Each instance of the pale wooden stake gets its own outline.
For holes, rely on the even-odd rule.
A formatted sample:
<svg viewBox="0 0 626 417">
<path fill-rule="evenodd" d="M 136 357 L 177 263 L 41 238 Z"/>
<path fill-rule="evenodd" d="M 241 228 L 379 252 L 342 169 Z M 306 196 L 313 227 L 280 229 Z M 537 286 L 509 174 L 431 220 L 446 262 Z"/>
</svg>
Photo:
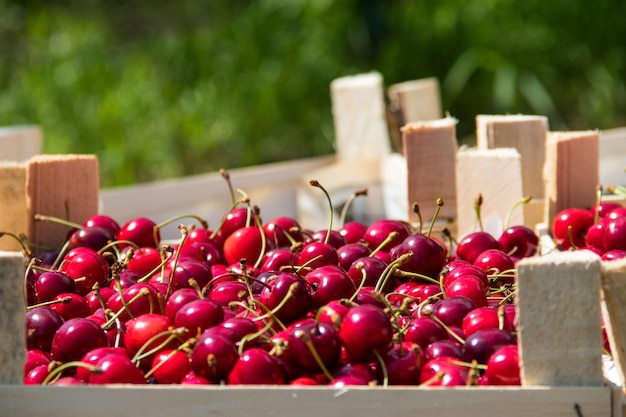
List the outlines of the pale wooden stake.
<svg viewBox="0 0 626 417">
<path fill-rule="evenodd" d="M 521 171 L 523 191 L 523 195 L 533 199 L 523 207 L 525 225 L 531 228 L 543 221 L 544 194 L 543 169 L 545 161 L 545 152 L 548 128 L 548 120 L 546 116 L 530 115 L 476 115 L 477 148 L 482 149 L 490 149 L 504 147 L 517 149 L 521 156 Z"/>
<path fill-rule="evenodd" d="M 517 304 L 522 386 L 544 385 L 551 386 L 602 386 L 604 382 L 602 370 L 602 341 L 600 304 L 601 260 L 596 254 L 586 251 L 570 251 L 566 252 L 554 252 L 545 256 L 522 259 L 517 265 L 517 281 L 518 289 Z"/>
<path fill-rule="evenodd" d="M 456 204 L 457 214 L 456 221 L 458 239 L 469 233 L 480 229 L 474 208 L 475 202 L 478 195 L 482 195 L 483 203 L 480 210 L 483 228 L 498 238 L 503 228 L 508 214 L 515 203 L 522 199 L 521 166 L 521 158 L 519 152 L 513 148 L 503 148 L 484 150 L 470 148 L 459 151 L 457 155 L 456 177 L 457 181 L 457 200 Z M 523 210 L 518 208 L 511 213 L 510 220 L 510 225 L 523 224 Z"/>
<path fill-rule="evenodd" d="M 408 220 L 415 223 L 418 219 L 412 208 L 414 203 L 418 203 L 424 222 L 429 221 L 436 210 L 438 197 L 443 200 L 444 205 L 441 209 L 439 216 L 440 220 L 455 219 L 457 197 L 456 185 L 455 160 L 457 151 L 456 128 L 457 120 L 451 117 L 447 117 L 442 119 L 408 123 L 402 128 L 403 140 L 403 146 L 408 176 L 407 180 L 408 196 Z"/>
<path fill-rule="evenodd" d="M 25 182 L 26 182 L 26 164 L 17 162 L 0 162 L 0 232 L 7 232 L 18 236 L 22 234 L 26 235 L 28 229 L 27 212 Z M 11 251 L 18 251 L 22 250 L 21 245 L 14 239 L 8 236 L 0 237 L 0 250 Z"/>
<path fill-rule="evenodd" d="M 24 276 L 25 268 L 23 255 L 19 252 L 12 252 L 0 251 L 0 385 L 13 385 L 22 384 L 23 380 L 26 348 L 25 341 L 25 310 L 24 287 Z"/>
<path fill-rule="evenodd" d="M 602 263 L 602 290 L 604 301 L 608 315 L 605 319 L 606 328 L 612 355 L 620 381 L 622 388 L 626 394 L 626 281 L 626 260 L 616 260 Z"/>
<path fill-rule="evenodd" d="M 370 159 L 379 160 L 390 152 L 390 144 L 384 103 L 383 79 L 382 74 L 375 72 L 339 78 L 332 81 L 330 85 L 333 117 L 335 132 L 335 141 L 336 153 L 339 160 Z"/>
<path fill-rule="evenodd" d="M 401 127 L 408 123 L 412 122 L 432 120 L 440 119 L 444 116 L 442 110 L 439 83 L 437 77 L 431 77 L 422 79 L 407 81 L 390 85 L 387 91 L 387 96 L 389 101 L 387 109 L 390 121 L 390 128 L 395 146 L 401 152 L 402 144 L 402 138 Z"/>
<path fill-rule="evenodd" d="M 30 159 L 27 165 L 26 184 L 28 219 L 28 237 L 35 245 L 58 250 L 66 240 L 69 227 L 48 221 L 36 221 L 34 217 L 37 214 L 57 217 L 81 224 L 90 216 L 98 213 L 99 180 L 98 161 L 94 155 L 39 155 Z"/>
<path fill-rule="evenodd" d="M 544 223 L 549 225 L 556 214 L 560 211 L 567 208 L 589 208 L 594 205 L 596 201 L 597 187 L 599 183 L 599 131 L 573 131 L 571 132 L 548 132 L 548 138 L 546 152 L 546 161 L 543 174 L 545 185 L 545 200 Z"/>
<path fill-rule="evenodd" d="M 42 152 L 42 132 L 39 126 L 24 125 L 26 126 L 12 126 L 0 128 L 0 160 L 9 161 L 24 161 Z"/>
</svg>

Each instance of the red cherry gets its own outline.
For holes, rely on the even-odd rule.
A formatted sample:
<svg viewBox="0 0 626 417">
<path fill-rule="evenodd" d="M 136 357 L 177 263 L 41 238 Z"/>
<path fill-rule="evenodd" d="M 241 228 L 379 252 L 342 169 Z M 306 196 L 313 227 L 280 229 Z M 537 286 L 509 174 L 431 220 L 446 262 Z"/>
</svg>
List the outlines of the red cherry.
<svg viewBox="0 0 626 417">
<path fill-rule="evenodd" d="M 288 344 L 290 362 L 297 370 L 309 373 L 321 373 L 322 371 L 315 356 L 319 358 L 327 369 L 333 369 L 340 359 L 341 347 L 338 335 L 333 325 L 325 323 L 317 323 L 311 319 L 289 329 Z"/>
<path fill-rule="evenodd" d="M 603 252 L 605 251 L 604 244 L 604 235 L 608 222 L 611 220 L 607 218 L 606 219 L 602 219 L 595 223 L 590 226 L 585 237 L 585 243 L 587 247 L 598 249 Z"/>
<path fill-rule="evenodd" d="M 490 328 L 500 328 L 501 326 L 500 322 L 502 321 L 502 328 L 510 331 L 511 329 L 509 321 L 503 316 L 500 319 L 500 313 L 498 308 L 490 307 L 478 307 L 467 314 L 462 321 L 461 326 L 466 337 L 471 335 L 477 331 Z M 503 309 L 502 314 L 506 313 Z"/>
<path fill-rule="evenodd" d="M 33 369 L 38 366 L 43 365 L 48 365 L 51 361 L 51 360 L 48 354 L 39 349 L 28 349 L 26 352 L 26 357 L 24 365 L 24 375 L 26 375 Z"/>
<path fill-rule="evenodd" d="M 489 385 L 521 385 L 520 368 L 520 361 L 518 347 L 517 345 L 506 345 L 495 350 L 489 358 L 487 362 L 487 368 L 485 372 L 485 376 Z"/>
<path fill-rule="evenodd" d="M 357 291 L 354 283 L 345 270 L 336 265 L 328 265 L 319 267 L 308 273 L 305 278 L 312 288 L 311 293 L 313 300 L 313 307 L 318 308 L 333 300 L 345 298 L 349 298 Z"/>
<path fill-rule="evenodd" d="M 607 221 L 603 237 L 603 248 L 605 251 L 618 250 L 626 250 L 626 216 L 621 216 L 614 219 L 611 219 Z"/>
<path fill-rule="evenodd" d="M 127 329 L 124 335 L 124 343 L 125 347 L 130 354 L 135 355 L 141 348 L 146 352 L 154 349 L 160 346 L 169 336 L 168 331 L 173 328 L 173 323 L 165 316 L 158 314 L 151 314 L 143 314 L 133 319 L 129 320 L 126 324 Z M 159 351 L 176 348 L 176 342 L 172 340 L 164 346 L 160 347 Z"/>
<path fill-rule="evenodd" d="M 251 266 L 257 261 L 262 254 L 263 246 L 263 239 L 261 235 L 261 230 L 256 226 L 248 226 L 236 230 L 225 239 L 223 249 L 224 258 L 228 264 L 233 264 L 237 263 L 242 259 L 246 259 Z"/>
<path fill-rule="evenodd" d="M 399 269 L 433 278 L 436 278 L 445 264 L 446 258 L 446 253 L 443 247 L 436 241 L 426 236 L 419 234 L 413 234 L 404 239 L 397 249 L 393 256 L 394 260 L 403 255 L 411 253 L 408 261 L 400 265 Z M 419 278 L 409 278 L 419 282 Z"/>
<path fill-rule="evenodd" d="M 80 360 L 80 362 L 90 365 L 96 365 L 104 357 L 108 355 L 113 353 L 122 354 L 128 356 L 127 352 L 124 348 L 118 347 L 108 347 L 101 347 L 93 349 L 86 353 Z M 80 366 L 77 367 L 75 376 L 80 380 L 84 382 L 88 382 L 91 372 L 88 368 Z"/>
<path fill-rule="evenodd" d="M 181 307 L 175 316 L 174 325 L 178 328 L 184 328 L 188 330 L 186 337 L 194 337 L 203 333 L 203 331 L 220 323 L 224 320 L 224 311 L 221 305 L 217 302 L 209 298 L 193 300 Z"/>
<path fill-rule="evenodd" d="M 422 350 L 418 345 L 404 342 L 403 344 L 396 344 L 382 356 L 383 362 L 385 367 L 389 385 L 418 385 L 421 373 L 421 368 L 425 360 Z M 377 363 L 376 372 L 379 381 L 384 374 L 379 363 Z"/>
<path fill-rule="evenodd" d="M 73 318 L 62 324 L 57 331 L 52 341 L 51 352 L 52 359 L 62 362 L 77 361 L 81 359 L 86 353 L 93 349 L 100 347 L 105 347 L 109 345 L 109 341 L 103 329 L 97 323 L 85 318 Z"/>
<path fill-rule="evenodd" d="M 439 357 L 426 362 L 422 368 L 420 376 L 420 384 L 428 383 L 431 386 L 462 386 L 467 385 L 469 374 L 468 368 L 454 363 L 458 359 L 447 357 Z M 441 374 L 440 379 L 436 376 Z"/>
<path fill-rule="evenodd" d="M 477 307 L 487 306 L 487 301 L 486 290 L 482 281 L 477 277 L 470 275 L 466 275 L 458 278 L 448 287 L 444 291 L 446 297 L 463 296 L 472 300 Z"/>
<path fill-rule="evenodd" d="M 129 241 L 140 247 L 150 247 L 157 248 L 161 241 L 160 230 L 155 222 L 145 217 L 138 217 L 129 221 L 123 225 L 117 235 L 117 239 L 121 241 Z M 128 245 L 124 243 L 120 243 L 118 247 L 122 248 Z"/>
<path fill-rule="evenodd" d="M 51 308 L 57 312 L 65 322 L 66 321 L 73 318 L 84 317 L 88 316 L 91 312 L 87 303 L 84 297 L 73 293 L 61 293 L 54 298 L 55 301 L 63 301 L 63 302 L 52 304 Z"/>
<path fill-rule="evenodd" d="M 489 233 L 482 231 L 477 231 L 467 235 L 458 242 L 456 254 L 459 258 L 472 264 L 481 253 L 488 249 L 501 249 L 499 242 Z"/>
<path fill-rule="evenodd" d="M 356 243 L 362 240 L 365 233 L 367 229 L 366 225 L 360 222 L 356 221 L 351 221 L 346 223 L 339 229 L 339 233 L 345 238 L 346 243 Z"/>
<path fill-rule="evenodd" d="M 449 357 L 456 358 L 460 360 L 462 357 L 462 349 L 460 343 L 451 339 L 445 339 L 441 340 L 437 340 L 429 344 L 424 351 L 424 355 L 426 362 L 436 358 Z"/>
<path fill-rule="evenodd" d="M 563 249 L 568 249 L 572 247 L 572 242 L 575 247 L 581 247 L 585 246 L 585 237 L 588 230 L 594 222 L 594 215 L 588 210 L 576 208 L 571 208 L 560 211 L 554 218 L 552 225 L 552 233 L 558 245 Z M 571 229 L 571 232 L 567 231 Z"/>
<path fill-rule="evenodd" d="M 611 261 L 626 258 L 626 250 L 614 249 L 606 252 L 602 254 L 601 259 L 601 260 L 606 261 Z"/>
<path fill-rule="evenodd" d="M 91 373 L 88 380 L 88 384 L 146 384 L 147 382 L 142 372 L 125 354 L 115 353 L 111 353 L 101 358 L 96 364 L 102 371 L 102 373 Z"/>
<path fill-rule="evenodd" d="M 259 301 L 269 310 L 274 311 L 275 317 L 284 324 L 288 324 L 305 316 L 311 308 L 313 304 L 313 299 L 306 281 L 294 273 L 290 273 L 284 272 L 269 278 L 259 297 Z M 279 307 L 280 306 L 279 310 L 274 310 Z M 285 301 L 286 297 L 290 297 Z"/>
<path fill-rule="evenodd" d="M 498 249 L 488 249 L 479 255 L 474 262 L 474 265 L 484 270 L 487 274 L 492 275 L 497 274 L 498 276 L 494 286 L 500 286 L 500 284 L 514 284 L 514 276 L 513 271 L 515 267 L 514 261 L 504 252 Z"/>
<path fill-rule="evenodd" d="M 38 302 L 40 303 L 52 300 L 61 293 L 76 293 L 77 289 L 75 281 L 65 273 L 58 271 L 45 271 L 39 275 L 34 284 L 34 288 Z"/>
<path fill-rule="evenodd" d="M 191 356 L 191 369 L 197 375 L 203 377 L 212 382 L 219 382 L 225 379 L 232 368 L 237 361 L 238 357 L 237 348 L 234 342 L 222 335 L 216 334 L 209 329 L 202 334 L 192 351 Z"/>
<path fill-rule="evenodd" d="M 279 362 L 271 355 L 266 351 L 260 348 L 251 348 L 242 353 L 234 365 L 227 378 L 227 383 L 231 385 L 248 385 L 252 384 L 256 385 L 260 384 L 267 385 L 280 385 L 285 383 L 285 379 Z"/>
<path fill-rule="evenodd" d="M 384 311 L 378 307 L 370 304 L 365 304 L 351 308 L 343 319 L 339 331 L 339 337 L 349 357 L 356 362 L 368 362 L 376 359 L 375 351 L 382 355 L 390 348 L 393 336 L 393 330 L 390 319 Z"/>
<path fill-rule="evenodd" d="M 439 300 L 433 305 L 432 312 L 440 321 L 449 326 L 461 326 L 464 319 L 470 312 L 476 309 L 475 303 L 469 298 L 461 296 L 456 296 Z"/>
<path fill-rule="evenodd" d="M 470 362 L 475 359 L 479 364 L 486 364 L 490 356 L 499 348 L 506 345 L 516 345 L 516 338 L 508 331 L 494 328 L 479 330 L 467 337 L 463 349 L 463 360 Z"/>
<path fill-rule="evenodd" d="M 346 244 L 338 248 L 337 252 L 339 260 L 339 264 L 344 270 L 348 271 L 352 264 L 357 260 L 364 257 L 368 257 L 370 255 L 371 251 L 368 246 L 361 243 L 349 243 L 351 244 Z"/>
<path fill-rule="evenodd" d="M 58 313 L 48 306 L 40 306 L 31 309 L 26 312 L 26 344 L 28 349 L 39 349 L 45 352 L 50 352 L 53 340 L 58 329 L 65 323 Z"/>
<path fill-rule="evenodd" d="M 89 217 L 85 220 L 82 226 L 85 227 L 100 227 L 108 230 L 114 235 L 112 236 L 117 236 L 120 229 L 120 225 L 112 217 L 105 215 L 101 214 L 97 214 Z"/>
<path fill-rule="evenodd" d="M 518 258 L 530 257 L 537 253 L 539 246 L 539 238 L 529 227 L 522 225 L 516 225 L 506 228 L 498 240 L 501 250 L 511 257 Z"/>
<path fill-rule="evenodd" d="M 191 363 L 186 353 L 181 350 L 165 350 L 158 353 L 153 359 L 151 368 L 153 372 L 152 374 L 159 384 L 180 384 L 191 369 Z"/>
<path fill-rule="evenodd" d="M 363 236 L 363 240 L 367 243 L 369 247 L 373 250 L 380 247 L 380 251 L 388 252 L 390 249 L 399 244 L 411 234 L 411 230 L 407 223 L 399 220 L 383 219 L 374 222 L 367 228 Z M 392 232 L 397 233 L 397 236 L 381 246 L 385 240 L 389 238 Z"/>
<path fill-rule="evenodd" d="M 304 266 L 309 270 L 315 269 L 322 266 L 331 265 L 339 265 L 339 257 L 337 253 L 337 249 L 333 246 L 327 243 L 316 241 L 304 246 L 297 259 L 297 266 Z"/>
<path fill-rule="evenodd" d="M 303 240 L 301 228 L 298 222 L 294 219 L 290 217 L 278 217 L 264 224 L 263 229 L 266 236 L 269 242 L 272 242 L 275 247 L 289 247 L 292 245 L 292 241 L 298 242 Z"/>
<path fill-rule="evenodd" d="M 59 269 L 75 280 L 78 294 L 85 295 L 90 292 L 97 282 L 101 287 L 106 286 L 110 267 L 104 258 L 94 250 L 82 247 L 70 250 L 66 255 Z"/>
<path fill-rule="evenodd" d="M 251 208 L 245 207 L 236 207 L 223 216 L 219 230 L 217 234 L 219 241 L 224 242 L 227 237 L 237 230 L 254 224 L 256 216 Z"/>
<path fill-rule="evenodd" d="M 407 327 L 404 336 L 404 341 L 416 344 L 423 350 L 427 348 L 427 346 L 433 342 L 440 340 L 448 339 L 448 334 L 445 328 L 437 321 L 430 317 L 424 316 L 411 319 L 410 323 Z"/>
</svg>

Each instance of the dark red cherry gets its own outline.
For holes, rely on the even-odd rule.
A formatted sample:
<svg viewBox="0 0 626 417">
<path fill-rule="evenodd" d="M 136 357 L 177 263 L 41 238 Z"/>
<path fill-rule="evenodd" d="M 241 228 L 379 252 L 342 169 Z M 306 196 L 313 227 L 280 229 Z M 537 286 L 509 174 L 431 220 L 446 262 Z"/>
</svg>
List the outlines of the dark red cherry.
<svg viewBox="0 0 626 417">
<path fill-rule="evenodd" d="M 281 385 L 285 383 L 285 378 L 281 366 L 277 360 L 265 350 L 260 348 L 251 348 L 243 352 L 243 353 L 238 359 L 229 373 L 226 382 L 230 385 Z"/>
<path fill-rule="evenodd" d="M 209 329 L 203 333 L 194 347 L 191 354 L 191 369 L 197 375 L 203 377 L 212 382 L 219 382 L 225 380 L 238 358 L 237 348 L 234 341 L 229 340 L 226 336 L 216 334 Z"/>
<path fill-rule="evenodd" d="M 411 253 L 409 260 L 401 265 L 399 269 L 433 278 L 437 278 L 446 261 L 446 253 L 444 248 L 436 241 L 424 235 L 419 234 L 415 234 L 409 236 L 402 241 L 394 255 L 394 260 L 403 255 Z M 419 281 L 419 278 L 412 279 Z"/>
<path fill-rule="evenodd" d="M 62 293 L 74 293 L 77 291 L 76 282 L 65 273 L 58 271 L 43 271 L 37 278 L 34 284 L 34 288 L 38 303 L 52 300 L 58 295 Z"/>
<path fill-rule="evenodd" d="M 516 258 L 521 258 L 533 256 L 537 253 L 539 245 L 539 238 L 529 227 L 522 225 L 515 225 L 506 228 L 498 240 L 500 245 L 500 249 L 511 257 Z"/>
<path fill-rule="evenodd" d="M 312 270 L 322 266 L 331 265 L 339 265 L 339 258 L 335 247 L 327 243 L 316 241 L 305 245 L 302 249 L 298 256 L 297 261 L 297 266 L 303 266 L 308 270 Z"/>
<path fill-rule="evenodd" d="M 157 248 L 159 245 L 161 240 L 160 231 L 156 223 L 150 219 L 143 217 L 138 217 L 129 221 L 123 225 L 117 235 L 117 239 L 121 241 L 128 241 L 133 242 L 135 246 L 144 247 L 150 247 Z M 124 243 L 120 243 L 120 248 L 127 245 Z"/>
<path fill-rule="evenodd" d="M 354 283 L 345 270 L 336 265 L 328 265 L 319 267 L 308 273 L 305 278 L 312 288 L 311 293 L 313 300 L 313 307 L 318 308 L 333 300 L 345 298 L 349 298 L 357 291 Z"/>
<path fill-rule="evenodd" d="M 85 227 L 100 227 L 108 230 L 116 237 L 121 228 L 117 221 L 110 216 L 101 214 L 97 214 L 89 217 L 85 220 L 82 226 Z"/>
<path fill-rule="evenodd" d="M 83 227 L 72 232 L 68 240 L 70 248 L 83 247 L 87 247 L 96 251 L 98 251 L 108 244 L 116 239 L 116 235 L 108 229 L 98 226 L 92 226 L 88 227 Z"/>
<path fill-rule="evenodd" d="M 495 328 L 479 330 L 467 337 L 463 349 L 463 360 L 470 362 L 475 359 L 479 364 L 486 364 L 491 355 L 499 348 L 506 345 L 516 345 L 516 338 L 508 331 Z"/>
<path fill-rule="evenodd" d="M 313 305 L 313 298 L 310 292 L 310 287 L 301 277 L 294 273 L 289 273 L 285 272 L 273 276 L 268 279 L 265 286 L 262 290 L 259 297 L 259 301 L 279 319 L 284 324 L 289 324 L 297 319 L 302 318 L 307 314 Z"/>
<path fill-rule="evenodd" d="M 371 304 L 363 304 L 350 309 L 342 321 L 339 331 L 339 337 L 350 359 L 356 362 L 369 362 L 376 360 L 376 353 L 383 354 L 390 348 L 393 336 L 393 330 L 390 319 L 382 309 Z"/>
<path fill-rule="evenodd" d="M 481 231 L 477 231 L 469 234 L 462 238 L 458 243 L 456 254 L 459 258 L 472 264 L 481 253 L 488 249 L 501 249 L 499 242 L 492 235 L 487 232 Z"/>
<path fill-rule="evenodd" d="M 339 264 L 344 270 L 348 271 L 351 266 L 356 260 L 370 255 L 371 251 L 368 246 L 361 243 L 350 243 L 342 246 L 337 249 L 337 253 L 339 258 Z"/>
<path fill-rule="evenodd" d="M 57 331 L 64 322 L 58 313 L 48 306 L 40 306 L 28 310 L 26 313 L 26 344 L 28 349 L 38 349 L 46 352 L 50 352 L 53 339 Z"/>
<path fill-rule="evenodd" d="M 383 219 L 374 222 L 367 228 L 363 236 L 363 239 L 373 251 L 378 248 L 382 251 L 388 252 L 390 249 L 399 244 L 410 235 L 411 231 L 407 223 L 399 220 Z M 396 237 L 391 239 L 381 247 L 381 246 L 390 236 L 392 232 L 397 233 Z"/>
<path fill-rule="evenodd" d="M 274 247 L 290 247 L 295 242 L 299 242 L 303 240 L 302 230 L 298 222 L 294 218 L 284 216 L 282 217 L 278 217 L 264 224 L 263 229 L 268 241 L 273 243 Z"/>
<path fill-rule="evenodd" d="M 93 321 L 85 318 L 74 318 L 67 321 L 60 326 L 53 338 L 51 349 L 51 353 L 52 359 L 61 362 L 78 361 L 89 351 L 96 348 L 109 346 L 109 341 L 103 329 Z"/>
</svg>

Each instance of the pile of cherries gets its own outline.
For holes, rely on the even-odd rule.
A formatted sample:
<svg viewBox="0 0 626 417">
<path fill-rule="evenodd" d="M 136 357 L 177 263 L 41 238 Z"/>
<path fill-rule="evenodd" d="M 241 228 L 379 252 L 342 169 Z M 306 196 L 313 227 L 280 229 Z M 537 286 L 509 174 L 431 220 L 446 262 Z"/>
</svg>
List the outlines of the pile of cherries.
<svg viewBox="0 0 626 417">
<path fill-rule="evenodd" d="M 121 226 L 109 216 L 95 215 L 69 232 L 66 247 L 31 259 L 26 270 L 27 310 L 26 328 L 27 352 L 24 379 L 25 384 L 275 384 L 344 386 L 353 385 L 410 385 L 433 386 L 521 384 L 516 332 L 515 263 L 521 258 L 538 255 L 539 238 L 526 226 L 510 226 L 498 238 L 479 230 L 456 241 L 449 234 L 418 231 L 404 221 L 385 219 L 367 225 L 354 221 L 319 231 L 303 229 L 294 218 L 281 217 L 263 223 L 259 212 L 244 199 L 234 204 L 214 231 L 201 221 L 198 225 L 180 226 L 181 239 L 171 243 L 161 241 L 159 225 L 146 218 L 136 218 Z M 626 247 L 625 209 L 604 204 L 596 210 L 566 210 L 555 218 L 553 234 L 560 248 L 588 248 L 611 260 L 624 255 Z"/>
</svg>

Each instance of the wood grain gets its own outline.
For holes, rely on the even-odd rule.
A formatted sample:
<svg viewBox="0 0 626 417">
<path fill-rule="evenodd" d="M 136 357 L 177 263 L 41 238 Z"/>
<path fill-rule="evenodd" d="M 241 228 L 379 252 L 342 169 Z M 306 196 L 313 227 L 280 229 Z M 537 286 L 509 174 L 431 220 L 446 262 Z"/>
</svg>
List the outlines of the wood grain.
<svg viewBox="0 0 626 417">
<path fill-rule="evenodd" d="M 27 235 L 28 230 L 28 222 L 26 196 L 26 164 L 18 162 L 0 162 L 0 231 L 12 233 L 17 236 L 21 234 Z M 21 245 L 14 239 L 6 236 L 0 238 L 0 250 L 11 251 L 18 251 L 22 250 Z"/>
<path fill-rule="evenodd" d="M 603 298 L 608 316 L 605 320 L 606 328 L 612 355 L 622 387 L 626 387 L 626 259 L 602 263 L 602 290 Z"/>
<path fill-rule="evenodd" d="M 12 252 L 0 251 L 0 384 L 22 384 L 26 351 L 25 338 L 25 312 L 24 289 L 24 258 L 20 252 Z"/>
</svg>

